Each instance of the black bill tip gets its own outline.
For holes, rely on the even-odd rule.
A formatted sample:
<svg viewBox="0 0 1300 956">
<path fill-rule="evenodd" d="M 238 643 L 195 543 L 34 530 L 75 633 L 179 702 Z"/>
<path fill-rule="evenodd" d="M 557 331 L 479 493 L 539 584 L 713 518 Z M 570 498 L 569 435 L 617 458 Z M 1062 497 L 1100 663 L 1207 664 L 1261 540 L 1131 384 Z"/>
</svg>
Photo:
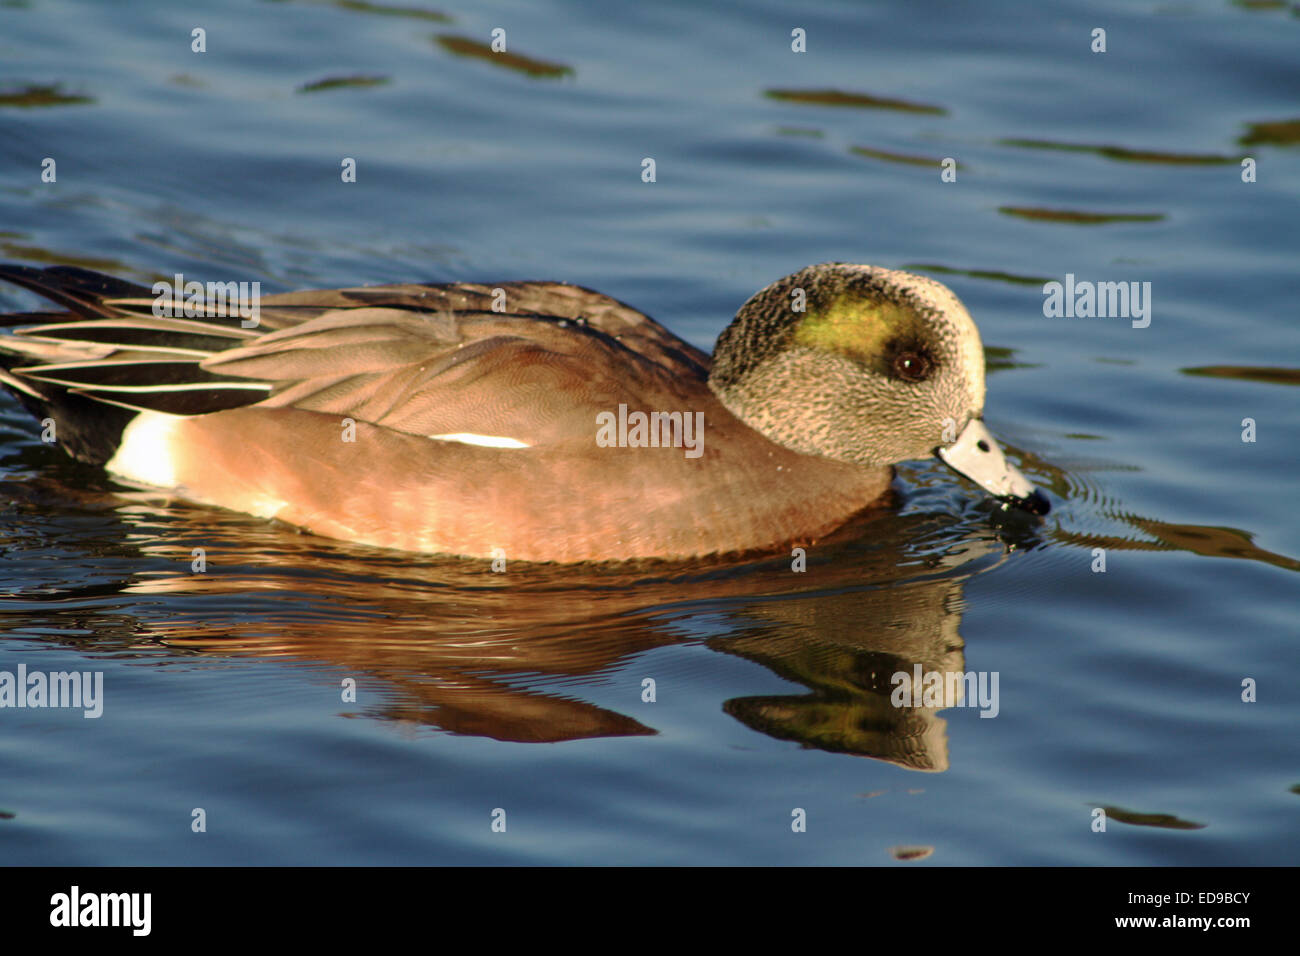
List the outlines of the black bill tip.
<svg viewBox="0 0 1300 956">
<path fill-rule="evenodd" d="M 1043 516 L 1049 513 L 1051 509 L 1051 503 L 1041 490 L 1035 489 L 1028 497 L 1017 497 L 1007 496 L 1002 499 L 1006 504 L 1038 516 Z"/>
</svg>

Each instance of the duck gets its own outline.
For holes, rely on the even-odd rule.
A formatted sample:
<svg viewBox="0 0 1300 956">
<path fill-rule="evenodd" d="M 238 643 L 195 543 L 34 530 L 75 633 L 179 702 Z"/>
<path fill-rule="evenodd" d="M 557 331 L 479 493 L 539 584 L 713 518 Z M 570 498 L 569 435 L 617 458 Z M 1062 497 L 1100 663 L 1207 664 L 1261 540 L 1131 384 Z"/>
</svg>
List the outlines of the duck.
<svg viewBox="0 0 1300 956">
<path fill-rule="evenodd" d="M 314 535 L 412 553 L 553 563 L 690 559 L 784 549 L 818 543 L 887 497 L 897 463 L 934 456 L 1012 509 L 1046 515 L 1050 502 L 1007 458 L 982 420 L 985 392 L 984 352 L 976 325 L 953 291 L 931 278 L 864 264 L 831 262 L 809 266 L 767 285 L 743 303 L 709 355 L 620 300 L 578 285 L 550 281 L 381 285 L 278 293 L 238 303 L 218 284 L 156 283 L 152 288 L 80 267 L 0 265 L 0 278 L 37 293 L 59 310 L 0 314 L 0 383 L 36 416 L 69 455 L 97 465 L 126 487 L 278 521 Z"/>
</svg>

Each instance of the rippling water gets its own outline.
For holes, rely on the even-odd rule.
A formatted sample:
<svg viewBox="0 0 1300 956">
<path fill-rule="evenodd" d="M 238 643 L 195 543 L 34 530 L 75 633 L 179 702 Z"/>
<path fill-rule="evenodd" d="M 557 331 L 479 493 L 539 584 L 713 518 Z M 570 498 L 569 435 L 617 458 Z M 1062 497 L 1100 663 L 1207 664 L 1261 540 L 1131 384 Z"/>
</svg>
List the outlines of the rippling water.
<svg viewBox="0 0 1300 956">
<path fill-rule="evenodd" d="M 573 569 L 422 559 L 326 541 L 243 516 L 122 496 L 112 480 L 61 455 L 7 394 L 0 399 L 0 670 L 102 670 L 105 712 L 0 709 L 0 852 L 7 863 L 660 863 L 1075 864 L 1294 863 L 1300 795 L 1295 448 L 1300 446 L 1297 209 L 1300 196 L 1299 7 L 1284 3 L 853 4 L 639 5 L 489 3 L 447 8 L 358 2 L 100 3 L 21 0 L 0 7 L 0 256 L 13 262 L 83 264 L 144 282 L 171 276 L 262 281 L 265 290 L 399 281 L 556 279 L 586 284 L 637 306 L 705 349 L 752 291 L 808 263 L 836 259 L 912 269 L 950 283 L 980 324 L 991 368 L 987 420 L 1057 506 L 1043 524 L 1002 513 L 936 465 L 903 466 L 889 507 L 864 517 L 792 574 L 790 559 Z M 1044 317 L 1044 282 L 1078 280 L 1151 282 L 1151 321 Z M 891 707 L 890 674 L 915 668 L 998 674 L 997 719 L 967 706 Z M 0 309 L 33 308 L 35 298 L 6 286 Z M 508 34 L 508 57 L 484 50 L 498 26 Z M 357 183 L 340 182 L 341 158 L 357 160 Z M 957 182 L 941 182 L 939 160 L 957 160 Z M 1091 831 L 1094 808 L 1108 810 L 1107 833 Z M 40 181 L 44 158 L 57 161 L 57 183 Z M 194 808 L 206 811 L 207 833 L 190 832 Z M 791 52 L 793 29 L 806 30 L 807 52 Z"/>
</svg>

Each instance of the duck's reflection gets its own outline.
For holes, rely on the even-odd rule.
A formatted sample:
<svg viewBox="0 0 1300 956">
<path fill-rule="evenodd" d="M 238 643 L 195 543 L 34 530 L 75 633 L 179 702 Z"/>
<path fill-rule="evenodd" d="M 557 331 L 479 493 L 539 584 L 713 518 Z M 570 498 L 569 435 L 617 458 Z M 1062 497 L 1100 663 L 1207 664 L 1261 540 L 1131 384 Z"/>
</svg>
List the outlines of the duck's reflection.
<svg viewBox="0 0 1300 956">
<path fill-rule="evenodd" d="M 809 692 L 727 699 L 722 709 L 754 730 L 816 748 L 885 760 L 911 769 L 942 770 L 948 766 L 945 721 L 935 713 L 954 699 L 893 706 L 891 675 L 901 671 L 963 672 L 964 652 L 959 630 L 962 583 L 973 573 L 1002 559 L 1011 543 L 980 521 L 955 535 L 952 517 L 901 514 L 887 507 L 866 514 L 834 540 L 810 546 L 805 554 L 725 563 L 567 567 L 512 565 L 495 574 L 487 562 L 419 558 L 346 547 L 232 515 L 214 523 L 211 511 L 168 508 L 164 525 L 154 505 L 122 512 L 139 533 L 141 553 L 174 562 L 183 572 L 138 574 L 126 589 L 133 594 L 166 595 L 172 613 L 193 607 L 193 616 L 150 625 L 151 637 L 179 650 L 276 658 L 331 665 L 358 682 L 357 703 L 339 705 L 344 715 L 421 724 L 456 733 L 524 743 L 655 734 L 655 706 L 645 701 L 647 676 L 660 694 L 678 695 L 699 678 L 647 661 L 644 668 L 628 668 L 629 661 L 656 648 L 690 642 L 753 661 Z M 582 694 L 593 683 L 625 692 L 625 704 L 594 703 Z M 190 571 L 200 548 L 206 570 Z M 214 615 L 212 596 L 229 598 Z"/>
<path fill-rule="evenodd" d="M 734 698 L 725 702 L 724 710 L 756 731 L 823 750 L 875 757 L 915 770 L 940 771 L 948 768 L 946 724 L 936 711 L 959 702 L 950 695 L 930 707 L 919 693 L 909 706 L 898 706 L 896 674 L 958 674 L 964 672 L 964 643 L 958 631 L 962 575 L 898 583 L 886 588 L 817 595 L 815 599 L 764 601 L 746 608 L 745 615 L 768 617 L 775 625 L 761 633 L 715 642 L 717 649 L 745 657 L 810 690 L 805 695 L 774 695 Z"/>
</svg>

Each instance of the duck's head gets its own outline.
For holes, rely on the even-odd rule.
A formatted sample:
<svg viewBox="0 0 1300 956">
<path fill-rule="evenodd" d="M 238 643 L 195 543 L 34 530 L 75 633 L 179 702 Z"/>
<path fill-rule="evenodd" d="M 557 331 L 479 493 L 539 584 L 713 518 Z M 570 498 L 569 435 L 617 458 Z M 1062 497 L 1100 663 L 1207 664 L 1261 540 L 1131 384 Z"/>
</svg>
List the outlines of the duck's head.
<svg viewBox="0 0 1300 956">
<path fill-rule="evenodd" d="M 880 466 L 935 455 L 998 497 L 1037 514 L 1047 513 L 1048 500 L 1009 462 L 981 420 L 985 396 L 984 357 L 978 330 L 963 305 L 946 286 L 929 278 L 865 265 L 826 263 L 808 267 L 766 287 L 749 299 L 717 340 L 709 381 L 710 387 L 733 414 L 770 439 L 796 451 L 869 466 Z"/>
</svg>

